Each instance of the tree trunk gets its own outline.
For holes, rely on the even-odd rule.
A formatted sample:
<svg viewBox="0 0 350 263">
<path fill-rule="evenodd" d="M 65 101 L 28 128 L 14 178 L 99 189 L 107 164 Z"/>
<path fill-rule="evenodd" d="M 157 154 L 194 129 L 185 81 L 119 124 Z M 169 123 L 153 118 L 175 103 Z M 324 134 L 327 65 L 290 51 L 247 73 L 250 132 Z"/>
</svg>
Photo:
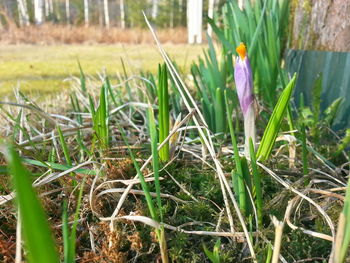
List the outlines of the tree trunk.
<svg viewBox="0 0 350 263">
<path fill-rule="evenodd" d="M 174 5 L 173 0 L 169 0 L 170 16 L 169 27 L 172 28 L 174 27 Z"/>
<path fill-rule="evenodd" d="M 121 28 L 124 29 L 125 29 L 125 13 L 124 4 L 124 0 L 119 0 L 120 8 L 121 24 Z"/>
<path fill-rule="evenodd" d="M 110 24 L 109 15 L 109 11 L 108 0 L 104 0 L 104 12 L 105 24 L 106 28 L 109 28 Z"/>
<path fill-rule="evenodd" d="M 215 0 L 209 0 L 208 5 L 208 17 L 212 19 L 213 18 L 214 10 Z M 212 34 L 212 26 L 211 28 L 210 24 L 208 24 L 207 31 L 208 34 L 211 38 Z"/>
<path fill-rule="evenodd" d="M 38 26 L 39 25 L 43 23 L 44 14 L 43 10 L 44 6 L 44 4 L 43 0 L 34 0 L 34 10 L 35 22 Z"/>
<path fill-rule="evenodd" d="M 28 26 L 30 24 L 29 19 L 28 11 L 26 1 L 22 0 L 17 0 L 19 14 L 19 18 L 20 24 L 22 27 L 23 25 Z"/>
<path fill-rule="evenodd" d="M 53 12 L 54 10 L 56 11 L 52 13 L 54 13 L 58 21 L 61 21 L 61 14 L 59 6 L 59 2 L 58 4 L 57 0 L 53 0 Z"/>
<path fill-rule="evenodd" d="M 295 13 L 293 29 L 293 39 L 292 44 L 293 48 L 304 49 L 338 51 L 350 51 L 350 1 L 338 0 L 297 0 L 293 8 L 295 8 Z"/>
<path fill-rule="evenodd" d="M 197 43 L 199 43 L 198 44 L 202 42 L 202 6 L 203 8 L 202 0 L 188 0 L 187 5 L 187 17 L 188 37 L 188 41 L 190 44 Z"/>
<path fill-rule="evenodd" d="M 84 16 L 85 26 L 88 27 L 89 25 L 89 0 L 84 0 Z"/>
<path fill-rule="evenodd" d="M 45 17 L 48 18 L 50 13 L 49 0 L 45 0 Z"/>
<path fill-rule="evenodd" d="M 54 12 L 54 7 L 53 0 L 49 0 L 49 11 L 52 15 Z"/>
<path fill-rule="evenodd" d="M 151 15 L 153 19 L 156 19 L 158 12 L 158 0 L 152 0 L 152 13 Z"/>
<path fill-rule="evenodd" d="M 65 3 L 66 12 L 66 16 L 67 24 L 70 24 L 70 0 L 66 0 Z"/>
</svg>

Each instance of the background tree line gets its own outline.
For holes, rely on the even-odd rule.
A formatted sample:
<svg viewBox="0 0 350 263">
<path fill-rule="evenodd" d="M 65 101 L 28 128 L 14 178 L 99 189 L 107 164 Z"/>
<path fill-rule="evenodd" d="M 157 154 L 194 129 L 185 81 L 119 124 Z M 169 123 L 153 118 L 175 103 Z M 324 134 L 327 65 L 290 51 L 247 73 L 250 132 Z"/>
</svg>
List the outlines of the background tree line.
<svg viewBox="0 0 350 263">
<path fill-rule="evenodd" d="M 45 23 L 79 25 L 98 25 L 108 27 L 115 26 L 123 28 L 142 27 L 146 26 L 141 12 L 143 9 L 151 20 L 152 19 L 154 24 L 159 27 L 166 28 L 182 27 L 186 26 L 186 11 L 189 0 L 0 0 L 0 21 L 3 27 L 14 21 L 18 26 L 37 25 Z M 208 5 L 213 0 L 203 0 L 203 21 L 205 24 L 208 11 Z M 216 0 L 215 6 L 221 5 L 226 0 Z"/>
</svg>

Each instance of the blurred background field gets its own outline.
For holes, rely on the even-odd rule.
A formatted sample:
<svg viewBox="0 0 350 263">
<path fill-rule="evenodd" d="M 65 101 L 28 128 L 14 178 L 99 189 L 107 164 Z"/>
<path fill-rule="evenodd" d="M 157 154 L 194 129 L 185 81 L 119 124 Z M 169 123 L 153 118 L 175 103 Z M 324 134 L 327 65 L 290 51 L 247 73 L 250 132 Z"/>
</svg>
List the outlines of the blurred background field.
<svg viewBox="0 0 350 263">
<path fill-rule="evenodd" d="M 123 72 L 122 59 L 124 63 L 129 76 L 142 71 L 149 71 L 155 73 L 157 66 L 161 61 L 161 57 L 155 46 L 151 44 L 121 44 L 109 45 L 105 44 L 99 45 L 83 45 L 79 44 L 65 45 L 0 45 L 0 96 L 11 94 L 14 87 L 20 87 L 23 92 L 30 93 L 37 93 L 46 94 L 57 91 L 70 86 L 68 79 L 74 76 L 79 76 L 78 59 L 86 75 L 96 77 L 102 72 L 106 70 L 112 79 L 118 73 Z M 180 69 L 184 69 L 188 70 L 192 62 L 201 54 L 204 47 L 200 45 L 170 44 L 165 45 L 170 57 L 175 58 Z"/>
</svg>

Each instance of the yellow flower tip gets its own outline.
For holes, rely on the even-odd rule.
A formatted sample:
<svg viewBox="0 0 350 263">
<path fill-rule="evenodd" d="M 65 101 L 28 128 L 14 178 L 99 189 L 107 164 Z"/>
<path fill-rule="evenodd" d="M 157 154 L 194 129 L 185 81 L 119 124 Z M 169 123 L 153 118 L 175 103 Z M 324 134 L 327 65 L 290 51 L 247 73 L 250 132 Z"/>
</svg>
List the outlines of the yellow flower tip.
<svg viewBox="0 0 350 263">
<path fill-rule="evenodd" d="M 245 47 L 244 43 L 241 42 L 240 44 L 236 49 L 237 52 L 242 60 L 246 57 L 246 51 L 247 53 L 246 49 L 246 45 Z"/>
</svg>

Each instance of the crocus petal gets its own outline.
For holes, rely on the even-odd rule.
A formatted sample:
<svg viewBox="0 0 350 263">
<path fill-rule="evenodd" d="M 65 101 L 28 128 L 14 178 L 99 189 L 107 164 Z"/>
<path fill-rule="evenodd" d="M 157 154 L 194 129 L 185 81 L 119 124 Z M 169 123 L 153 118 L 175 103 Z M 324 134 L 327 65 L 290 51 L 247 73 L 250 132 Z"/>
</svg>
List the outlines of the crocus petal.
<svg viewBox="0 0 350 263">
<path fill-rule="evenodd" d="M 253 88 L 252 73 L 248 57 L 245 57 L 243 60 L 239 57 L 237 57 L 235 66 L 235 70 L 234 75 L 237 92 L 240 104 L 242 110 L 244 115 L 246 115 L 249 107 L 253 102 L 254 97 L 253 96 Z"/>
<path fill-rule="evenodd" d="M 239 55 L 236 60 L 234 76 L 235 80 L 236 88 L 241 108 L 243 113 L 244 119 L 245 145 L 245 152 L 246 156 L 250 156 L 249 144 L 249 140 L 251 137 L 254 147 L 256 140 L 256 134 L 254 108 L 253 100 L 254 102 L 253 89 L 253 85 L 252 72 L 247 54 L 246 46 L 242 43 L 235 49 Z"/>
</svg>

